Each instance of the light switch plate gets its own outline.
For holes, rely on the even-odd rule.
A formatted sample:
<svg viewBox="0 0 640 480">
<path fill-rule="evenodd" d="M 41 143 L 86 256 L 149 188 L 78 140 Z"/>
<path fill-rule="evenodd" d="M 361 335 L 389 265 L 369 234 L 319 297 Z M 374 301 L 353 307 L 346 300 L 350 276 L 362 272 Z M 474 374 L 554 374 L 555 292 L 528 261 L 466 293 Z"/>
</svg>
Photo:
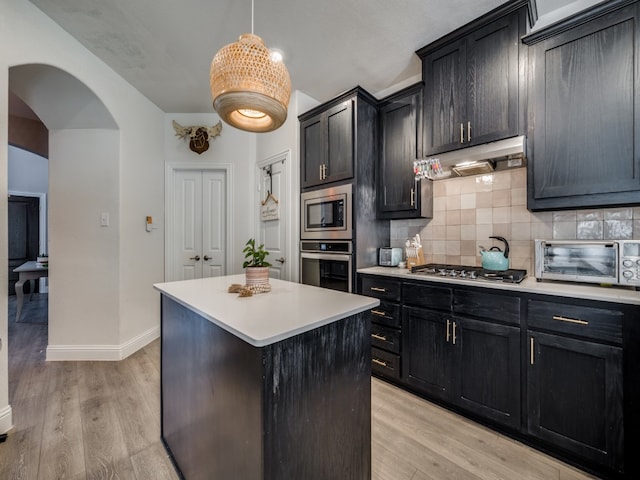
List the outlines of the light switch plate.
<svg viewBox="0 0 640 480">
<path fill-rule="evenodd" d="M 109 226 L 109 213 L 107 212 L 102 212 L 100 218 L 100 225 L 103 226 Z"/>
</svg>

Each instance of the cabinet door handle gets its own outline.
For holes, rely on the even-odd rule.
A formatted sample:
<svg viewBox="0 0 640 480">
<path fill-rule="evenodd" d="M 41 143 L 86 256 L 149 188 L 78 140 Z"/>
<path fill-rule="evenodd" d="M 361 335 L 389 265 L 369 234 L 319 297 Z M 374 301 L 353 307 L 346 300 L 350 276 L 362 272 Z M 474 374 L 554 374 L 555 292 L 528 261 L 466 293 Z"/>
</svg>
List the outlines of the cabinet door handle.
<svg viewBox="0 0 640 480">
<path fill-rule="evenodd" d="M 530 337 L 530 365 L 534 365 L 534 338 L 532 337 Z"/>
<path fill-rule="evenodd" d="M 323 179 L 324 181 L 327 177 L 327 165 L 325 164 L 323 164 Z"/>
<path fill-rule="evenodd" d="M 472 122 L 468 121 L 467 128 L 467 141 L 470 142 L 471 142 L 471 123 Z"/>
<path fill-rule="evenodd" d="M 321 163 L 319 166 L 319 180 L 323 180 L 323 166 Z"/>
<path fill-rule="evenodd" d="M 460 125 L 460 142 L 461 144 L 464 143 L 464 126 L 462 122 Z"/>
<path fill-rule="evenodd" d="M 372 362 L 378 365 L 385 367 L 387 367 L 387 363 L 376 358 L 372 358 Z"/>
<path fill-rule="evenodd" d="M 377 310 L 371 310 L 371 313 L 375 315 L 383 317 L 387 315 L 385 311 Z"/>
<path fill-rule="evenodd" d="M 456 322 L 453 322 L 452 325 L 452 331 L 453 333 L 452 338 L 452 342 L 454 346 L 456 343 Z"/>
<path fill-rule="evenodd" d="M 562 316 L 556 315 L 552 316 L 553 320 L 561 321 L 571 323 L 582 325 L 588 325 L 589 323 L 588 321 L 577 319 L 570 318 Z"/>
<path fill-rule="evenodd" d="M 386 290 L 385 288 L 377 287 L 370 287 L 371 292 L 372 291 L 381 292 L 386 292 Z"/>
<path fill-rule="evenodd" d="M 450 321 L 451 320 L 447 319 L 446 326 L 446 342 L 448 343 L 450 339 Z"/>
<path fill-rule="evenodd" d="M 371 336 L 372 338 L 383 341 L 387 341 L 387 338 L 385 336 L 379 335 L 375 333 L 372 333 Z"/>
<path fill-rule="evenodd" d="M 413 188 L 411 188 L 411 193 L 410 204 L 412 207 L 415 206 L 415 189 Z"/>
</svg>

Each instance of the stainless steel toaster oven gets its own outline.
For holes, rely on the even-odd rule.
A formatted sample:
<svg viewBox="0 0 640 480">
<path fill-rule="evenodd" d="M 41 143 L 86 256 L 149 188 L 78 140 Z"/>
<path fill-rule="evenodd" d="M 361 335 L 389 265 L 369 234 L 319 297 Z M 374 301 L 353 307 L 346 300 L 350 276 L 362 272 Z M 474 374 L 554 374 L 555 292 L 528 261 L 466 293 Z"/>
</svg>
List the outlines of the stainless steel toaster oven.
<svg viewBox="0 0 640 480">
<path fill-rule="evenodd" d="M 632 286 L 640 286 L 640 240 L 621 240 L 599 241 L 575 240 L 535 240 L 535 276 L 538 281 L 545 280 L 552 280 Z"/>
</svg>

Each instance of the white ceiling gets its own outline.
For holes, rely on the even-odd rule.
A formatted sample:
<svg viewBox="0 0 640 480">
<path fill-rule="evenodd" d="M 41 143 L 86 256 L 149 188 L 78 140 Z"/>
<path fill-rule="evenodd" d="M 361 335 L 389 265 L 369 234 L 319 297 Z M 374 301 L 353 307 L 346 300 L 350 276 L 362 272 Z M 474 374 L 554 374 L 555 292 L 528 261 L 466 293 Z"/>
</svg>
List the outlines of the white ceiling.
<svg viewBox="0 0 640 480">
<path fill-rule="evenodd" d="M 420 74 L 420 62 L 414 52 L 445 34 L 502 4 L 504 0 L 255 0 L 254 33 L 262 37 L 268 47 L 282 50 L 294 87 L 322 103 L 359 84 L 373 95 Z M 210 62 L 217 50 L 251 30 L 251 0 L 29 0 L 140 91 L 166 113 L 213 113 L 208 80 Z M 569 3 L 573 0 L 536 0 L 539 17 Z"/>
</svg>

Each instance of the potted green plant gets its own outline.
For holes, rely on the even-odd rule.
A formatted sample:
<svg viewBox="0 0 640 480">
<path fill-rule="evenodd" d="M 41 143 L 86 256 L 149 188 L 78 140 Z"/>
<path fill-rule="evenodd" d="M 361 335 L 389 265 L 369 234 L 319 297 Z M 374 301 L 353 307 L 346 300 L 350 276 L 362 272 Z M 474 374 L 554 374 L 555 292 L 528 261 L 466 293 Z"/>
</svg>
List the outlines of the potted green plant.
<svg viewBox="0 0 640 480">
<path fill-rule="evenodd" d="M 243 263 L 243 268 L 245 268 L 246 285 L 257 285 L 269 283 L 269 268 L 271 264 L 265 260 L 266 256 L 270 253 L 264 249 L 264 244 L 260 244 L 257 248 L 255 239 L 249 239 L 246 244 L 243 252 L 245 255 L 245 260 Z"/>
</svg>

